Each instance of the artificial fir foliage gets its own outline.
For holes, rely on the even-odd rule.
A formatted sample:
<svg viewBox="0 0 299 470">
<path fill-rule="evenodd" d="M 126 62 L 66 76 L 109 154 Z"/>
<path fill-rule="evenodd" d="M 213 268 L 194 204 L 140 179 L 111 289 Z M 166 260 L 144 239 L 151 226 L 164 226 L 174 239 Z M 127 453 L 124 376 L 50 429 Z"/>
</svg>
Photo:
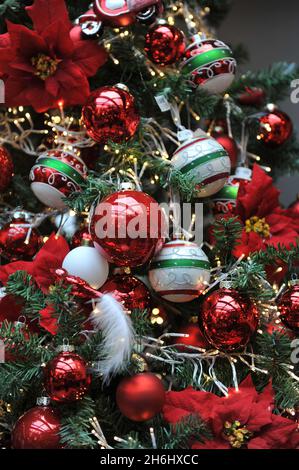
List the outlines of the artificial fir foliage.
<svg viewBox="0 0 299 470">
<path fill-rule="evenodd" d="M 299 369 L 296 337 L 299 321 L 295 294 L 290 312 L 288 300 L 281 304 L 283 293 L 296 294 L 299 254 L 299 217 L 296 209 L 281 207 L 275 181 L 278 175 L 299 169 L 299 144 L 289 117 L 281 124 L 279 137 L 267 124 L 268 139 L 263 138 L 263 120 L 290 92 L 290 83 L 299 76 L 298 65 L 279 62 L 264 70 L 235 75 L 235 64 L 246 64 L 247 52 L 242 44 L 225 45 L 217 35 L 217 28 L 229 12 L 230 0 L 165 0 L 163 11 L 160 0 L 146 1 L 151 17 L 144 10 L 124 11 L 125 27 L 114 18 L 103 17 L 96 4 L 106 4 L 106 0 L 95 2 L 91 23 L 84 20 L 90 0 L 4 0 L 0 6 L 0 76 L 4 83 L 6 101 L 0 109 L 1 190 L 0 199 L 1 284 L 0 313 L 0 346 L 5 348 L 4 362 L 0 364 L 0 447 L 30 448 L 30 416 L 58 416 L 54 424 L 59 428 L 59 448 L 105 449 L 253 449 L 298 448 Z M 110 276 L 101 276 L 96 288 L 88 284 L 83 268 L 87 260 L 78 258 L 83 278 L 65 270 L 64 260 L 82 238 L 82 245 L 94 247 L 109 260 Z M 153 233 L 143 226 L 146 237 L 105 235 L 107 227 L 133 221 L 144 201 L 147 222 L 161 202 L 170 209 L 170 216 L 160 207 Z M 234 145 L 238 165 L 229 174 L 230 154 L 215 139 L 218 135 L 229 138 Z M 179 215 L 184 203 L 191 203 L 191 226 L 183 228 Z M 45 388 L 53 401 L 36 410 L 36 399 L 45 395 Z M 169 24 L 160 38 L 163 25 L 152 27 L 157 14 Z M 106 201 L 114 201 L 107 222 L 102 208 Z M 226 204 L 225 195 L 234 186 L 234 204 Z M 216 213 L 213 204 L 222 188 L 221 209 Z M 15 216 L 22 209 L 23 217 L 19 231 Z M 8 224 L 12 230 L 8 246 L 5 230 Z M 40 432 L 39 447 L 48 445 Z M 171 57 L 162 40 L 170 41 Z M 164 215 L 169 234 L 163 233 Z M 202 230 L 204 243 L 196 243 Z M 138 395 L 137 382 L 145 391 Z M 201 216 L 194 212 L 201 203 Z M 33 246 L 33 233 L 39 241 Z M 144 220 L 133 226 L 139 229 Z"/>
</svg>

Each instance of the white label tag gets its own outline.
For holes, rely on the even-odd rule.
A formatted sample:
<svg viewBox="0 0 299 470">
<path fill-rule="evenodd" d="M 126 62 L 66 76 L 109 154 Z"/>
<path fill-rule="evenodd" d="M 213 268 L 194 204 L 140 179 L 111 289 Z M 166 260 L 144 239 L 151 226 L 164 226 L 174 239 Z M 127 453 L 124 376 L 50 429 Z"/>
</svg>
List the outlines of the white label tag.
<svg viewBox="0 0 299 470">
<path fill-rule="evenodd" d="M 250 180 L 252 175 L 252 170 L 248 168 L 242 167 L 237 167 L 235 172 L 235 176 L 238 178 L 246 180 Z"/>
<path fill-rule="evenodd" d="M 165 96 L 166 95 L 160 94 L 162 95 L 156 95 L 155 97 L 156 103 L 157 103 L 159 107 L 161 112 L 165 112 L 170 110 L 170 104 Z"/>
<path fill-rule="evenodd" d="M 177 132 L 177 136 L 179 141 L 182 142 L 187 140 L 191 140 L 193 137 L 194 136 L 193 131 L 192 131 L 188 129 L 184 129 L 182 130 Z"/>
</svg>

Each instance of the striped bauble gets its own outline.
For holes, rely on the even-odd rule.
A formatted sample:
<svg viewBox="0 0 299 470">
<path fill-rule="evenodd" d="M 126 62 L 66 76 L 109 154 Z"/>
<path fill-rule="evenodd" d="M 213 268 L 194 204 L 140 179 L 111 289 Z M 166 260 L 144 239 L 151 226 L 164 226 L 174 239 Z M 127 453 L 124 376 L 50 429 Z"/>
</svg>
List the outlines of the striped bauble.
<svg viewBox="0 0 299 470">
<path fill-rule="evenodd" d="M 208 258 L 200 247 L 195 243 L 183 240 L 174 240 L 165 244 L 156 257 L 152 261 L 149 272 L 149 278 L 152 288 L 162 297 L 166 300 L 173 302 L 187 302 L 196 299 L 207 286 L 210 279 L 210 264 Z"/>
<path fill-rule="evenodd" d="M 184 59 L 182 63 L 182 72 L 184 76 L 192 82 L 195 86 L 199 86 L 210 93 L 222 93 L 227 90 L 234 80 L 236 69 L 236 60 L 233 58 L 231 49 L 223 42 L 216 39 L 202 39 L 198 34 L 192 37 L 190 46 L 186 49 Z"/>
<path fill-rule="evenodd" d="M 238 183 L 235 184 L 227 183 L 213 198 L 214 205 L 213 210 L 214 214 L 224 214 L 229 213 L 233 214 L 236 208 L 237 198 L 239 187 Z"/>
<path fill-rule="evenodd" d="M 194 185 L 194 196 L 199 197 L 208 197 L 218 192 L 225 184 L 229 176 L 231 167 L 229 155 L 226 151 L 216 140 L 204 133 L 182 143 L 174 153 L 172 160 L 173 167 L 181 172 L 183 176 L 187 176 Z"/>
<path fill-rule="evenodd" d="M 38 157 L 30 173 L 31 188 L 36 197 L 47 206 L 58 209 L 62 209 L 66 208 L 63 198 L 69 196 L 72 192 L 79 191 L 84 183 L 87 176 L 87 168 L 82 160 L 76 155 L 68 150 L 56 149 L 52 149 L 44 152 Z"/>
</svg>

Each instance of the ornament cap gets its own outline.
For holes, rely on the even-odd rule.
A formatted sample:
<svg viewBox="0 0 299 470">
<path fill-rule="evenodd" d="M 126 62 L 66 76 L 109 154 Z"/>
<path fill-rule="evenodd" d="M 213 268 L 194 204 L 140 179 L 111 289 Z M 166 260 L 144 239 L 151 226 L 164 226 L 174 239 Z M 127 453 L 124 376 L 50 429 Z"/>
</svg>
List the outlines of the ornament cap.
<svg viewBox="0 0 299 470">
<path fill-rule="evenodd" d="M 296 274 L 293 274 L 290 280 L 288 281 L 288 285 L 290 286 L 294 286 L 299 284 L 299 280 Z"/>
<path fill-rule="evenodd" d="M 57 347 L 56 350 L 58 352 L 73 352 L 75 349 L 75 347 L 69 343 L 70 342 L 66 339 L 64 339 L 63 342 L 63 344 Z"/>
<path fill-rule="evenodd" d="M 49 406 L 51 402 L 51 401 L 50 397 L 46 396 L 40 396 L 42 397 L 38 397 L 36 402 L 37 406 Z"/>
<path fill-rule="evenodd" d="M 30 215 L 25 211 L 19 208 L 14 212 L 13 217 L 13 219 L 24 219 L 26 222 L 30 220 Z"/>
<path fill-rule="evenodd" d="M 252 170 L 248 168 L 244 167 L 237 167 L 235 171 L 235 175 L 234 176 L 240 179 L 249 180 L 251 180 L 252 176 Z"/>
<path fill-rule="evenodd" d="M 135 190 L 136 188 L 136 186 L 133 181 L 130 181 L 126 182 L 121 182 L 119 186 L 120 191 Z"/>
<path fill-rule="evenodd" d="M 127 87 L 128 86 L 122 83 L 118 83 L 114 85 L 116 86 L 115 87 L 125 91 L 128 92 L 129 92 L 129 88 Z"/>
<path fill-rule="evenodd" d="M 220 288 L 223 289 L 231 289 L 233 288 L 233 284 L 232 280 L 228 279 L 223 279 L 225 280 L 220 281 Z"/>
</svg>

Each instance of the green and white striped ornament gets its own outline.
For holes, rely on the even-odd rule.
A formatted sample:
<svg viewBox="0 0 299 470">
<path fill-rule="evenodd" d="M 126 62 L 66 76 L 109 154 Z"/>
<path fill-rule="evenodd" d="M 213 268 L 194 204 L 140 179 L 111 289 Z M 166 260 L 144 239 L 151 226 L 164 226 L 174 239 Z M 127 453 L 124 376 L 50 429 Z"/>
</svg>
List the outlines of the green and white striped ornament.
<svg viewBox="0 0 299 470">
<path fill-rule="evenodd" d="M 210 278 L 210 264 L 208 258 L 200 247 L 195 243 L 183 240 L 174 240 L 165 243 L 163 247 L 152 261 L 149 272 L 149 280 L 152 287 L 158 294 L 166 300 L 179 303 L 192 301 L 198 297 L 205 289 L 208 286 Z"/>
<path fill-rule="evenodd" d="M 194 196 L 201 198 L 208 197 L 217 193 L 225 184 L 230 174 L 231 164 L 229 156 L 226 150 L 214 139 L 203 132 L 201 132 L 198 136 L 182 143 L 175 152 L 171 161 L 174 169 L 179 170 L 183 175 L 187 175 L 194 184 Z"/>
<path fill-rule="evenodd" d="M 182 72 L 185 77 L 189 79 L 195 86 L 199 86 L 210 93 L 215 94 L 222 93 L 228 89 L 234 80 L 236 69 L 236 60 L 233 58 L 231 49 L 224 43 L 216 39 L 209 39 L 201 38 L 198 34 L 193 36 L 190 46 L 186 49 L 182 66 Z"/>
<path fill-rule="evenodd" d="M 31 188 L 36 197 L 45 205 L 51 207 L 61 210 L 66 208 L 63 198 L 69 196 L 72 192 L 79 191 L 84 183 L 87 176 L 87 168 L 81 159 L 71 151 L 57 148 L 45 151 L 39 156 L 31 170 L 29 177 L 31 184 Z"/>
</svg>

